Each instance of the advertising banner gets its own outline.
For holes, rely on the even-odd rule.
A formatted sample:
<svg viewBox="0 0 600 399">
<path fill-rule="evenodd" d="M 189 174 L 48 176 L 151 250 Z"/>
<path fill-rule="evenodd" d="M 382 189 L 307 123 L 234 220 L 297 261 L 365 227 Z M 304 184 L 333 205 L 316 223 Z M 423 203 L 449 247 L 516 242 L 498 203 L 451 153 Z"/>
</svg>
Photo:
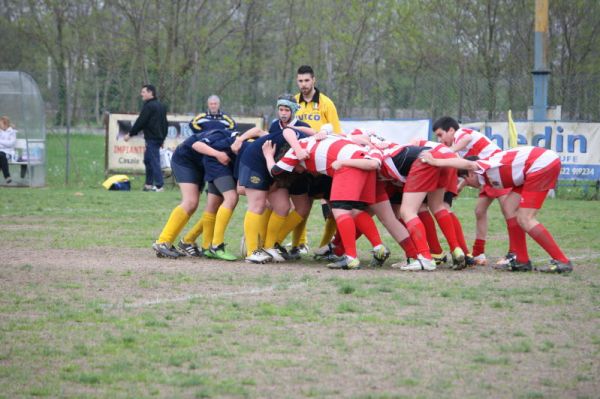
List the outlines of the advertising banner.
<svg viewBox="0 0 600 399">
<path fill-rule="evenodd" d="M 556 122 L 515 122 L 518 138 L 518 145 L 526 145 L 543 147 L 557 152 L 560 157 L 562 165 L 561 172 L 559 179 L 596 180 L 600 179 L 600 123 L 583 123 L 554 121 Z M 465 124 L 464 126 L 475 129 L 484 133 L 502 149 L 508 149 L 508 122 L 482 122 Z"/>
<path fill-rule="evenodd" d="M 401 144 L 406 143 L 415 138 L 422 139 L 427 139 L 429 134 L 431 121 L 429 119 L 419 120 L 360 120 L 344 119 L 340 121 L 341 127 L 344 133 L 350 133 L 355 129 L 359 129 L 366 133 L 374 133 L 390 141 Z"/>
<path fill-rule="evenodd" d="M 134 172 L 143 173 L 145 169 L 143 161 L 143 156 L 145 149 L 145 145 L 143 131 L 126 142 L 123 138 L 130 130 L 133 124 L 137 118 L 139 114 L 110 114 L 106 142 L 106 168 L 107 172 Z M 168 152 L 173 152 L 179 143 L 194 133 L 189 127 L 189 123 L 194 116 L 184 115 L 167 115 L 168 124 L 169 124 L 167 137 L 164 144 L 164 149 Z M 264 124 L 263 118 L 257 117 L 242 117 L 232 116 L 237 124 L 238 130 L 244 131 L 255 126 L 263 128 Z"/>
</svg>

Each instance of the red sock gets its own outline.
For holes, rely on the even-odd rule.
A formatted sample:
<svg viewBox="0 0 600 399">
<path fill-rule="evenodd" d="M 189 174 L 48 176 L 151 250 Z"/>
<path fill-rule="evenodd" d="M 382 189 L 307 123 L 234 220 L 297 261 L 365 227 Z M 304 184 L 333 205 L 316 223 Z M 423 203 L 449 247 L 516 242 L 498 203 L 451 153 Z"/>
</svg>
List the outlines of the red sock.
<svg viewBox="0 0 600 399">
<path fill-rule="evenodd" d="M 417 250 L 410 236 L 405 239 L 399 243 L 405 252 L 405 254 L 407 258 L 416 259 L 418 254 Z"/>
<path fill-rule="evenodd" d="M 444 253 L 440 243 L 437 234 L 435 223 L 431 214 L 427 209 L 427 211 L 418 212 L 418 216 L 422 223 L 425 229 L 426 233 L 427 241 L 431 252 L 438 254 Z"/>
<path fill-rule="evenodd" d="M 514 252 L 516 256 L 519 263 L 525 263 L 529 260 L 527 248 L 526 237 L 524 230 L 518 225 L 517 219 L 518 218 L 514 217 L 507 220 L 507 224 L 509 235 L 509 244 L 511 248 Z"/>
<path fill-rule="evenodd" d="M 449 245 L 451 250 L 453 250 L 460 246 L 456 237 L 453 222 L 449 212 L 445 209 L 437 212 L 434 215 Z"/>
<path fill-rule="evenodd" d="M 473 246 L 473 251 L 472 255 L 475 256 L 486 253 L 485 252 L 485 244 L 486 240 L 478 239 L 476 239 Z"/>
<path fill-rule="evenodd" d="M 550 233 L 547 230 L 541 223 L 539 223 L 527 232 L 551 257 L 563 263 L 568 263 L 568 259 L 557 244 Z"/>
<path fill-rule="evenodd" d="M 364 211 L 362 211 L 355 216 L 354 219 L 358 232 L 363 233 L 372 245 L 374 247 L 378 245 L 382 244 L 382 240 L 375 224 L 370 214 Z"/>
<path fill-rule="evenodd" d="M 469 251 L 464 237 L 464 233 L 460 222 L 456 215 L 452 212 L 450 212 L 450 214 L 452 218 L 453 223 L 456 237 L 459 245 L 465 254 L 469 253 Z"/>
<path fill-rule="evenodd" d="M 432 259 L 430 251 L 427 242 L 426 233 L 425 228 L 419 217 L 415 217 L 407 222 L 406 226 L 417 252 L 424 256 L 424 257 L 428 259 Z"/>
<path fill-rule="evenodd" d="M 350 214 L 343 214 L 336 218 L 336 223 L 339 234 L 344 247 L 344 253 L 348 256 L 355 258 L 357 256 L 356 245 L 356 227 L 353 219 Z"/>
</svg>

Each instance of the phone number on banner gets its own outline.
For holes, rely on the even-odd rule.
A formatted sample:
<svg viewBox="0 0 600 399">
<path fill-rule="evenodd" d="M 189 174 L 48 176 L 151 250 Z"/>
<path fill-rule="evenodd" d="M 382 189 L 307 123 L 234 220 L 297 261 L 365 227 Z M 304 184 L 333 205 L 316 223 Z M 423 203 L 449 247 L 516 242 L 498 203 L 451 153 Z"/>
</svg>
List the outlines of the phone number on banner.
<svg viewBox="0 0 600 399">
<path fill-rule="evenodd" d="M 565 165 L 563 164 L 561 168 L 559 179 L 579 179 L 596 180 L 600 178 L 600 165 Z"/>
</svg>

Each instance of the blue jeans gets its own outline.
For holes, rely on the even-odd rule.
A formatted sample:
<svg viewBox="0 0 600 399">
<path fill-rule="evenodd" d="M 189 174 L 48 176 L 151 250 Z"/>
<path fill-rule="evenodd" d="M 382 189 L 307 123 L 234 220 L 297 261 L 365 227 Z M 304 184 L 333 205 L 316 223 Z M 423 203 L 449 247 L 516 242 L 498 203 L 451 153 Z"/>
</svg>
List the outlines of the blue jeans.
<svg viewBox="0 0 600 399">
<path fill-rule="evenodd" d="M 144 155 L 145 175 L 145 185 L 154 185 L 161 188 L 164 184 L 160 163 L 160 149 L 164 141 L 154 140 L 146 140 L 146 147 Z"/>
</svg>

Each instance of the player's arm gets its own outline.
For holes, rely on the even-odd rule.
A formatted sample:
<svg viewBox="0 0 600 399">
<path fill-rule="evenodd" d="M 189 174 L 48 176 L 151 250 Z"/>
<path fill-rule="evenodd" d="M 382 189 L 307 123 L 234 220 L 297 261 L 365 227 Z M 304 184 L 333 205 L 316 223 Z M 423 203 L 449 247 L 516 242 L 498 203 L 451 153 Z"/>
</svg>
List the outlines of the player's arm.
<svg viewBox="0 0 600 399">
<path fill-rule="evenodd" d="M 337 160 L 332 163 L 332 167 L 334 170 L 338 170 L 343 167 L 351 167 L 364 170 L 377 170 L 380 165 L 377 160 L 373 159 L 361 158 L 363 159 L 355 159 Z"/>
<path fill-rule="evenodd" d="M 463 149 L 467 146 L 471 139 L 471 135 L 469 134 L 465 134 L 455 143 L 449 148 L 454 152 L 457 152 Z"/>
<path fill-rule="evenodd" d="M 294 126 L 294 130 L 295 129 L 301 132 L 310 136 L 317 134 L 317 132 L 313 129 L 309 127 L 301 126 Z"/>
<path fill-rule="evenodd" d="M 309 153 L 301 147 L 297 137 L 296 138 L 296 133 L 292 128 L 287 128 L 283 130 L 283 136 L 290 146 L 294 151 L 296 155 L 299 160 L 303 160 L 309 158 Z"/>
<path fill-rule="evenodd" d="M 292 172 L 281 167 L 276 164 L 274 159 L 274 155 L 276 151 L 276 146 L 269 140 L 267 140 L 262 147 L 263 154 L 265 158 L 266 162 L 267 169 L 272 176 L 276 176 L 283 173 L 289 173 Z M 287 167 L 291 167 L 292 169 L 296 166 L 290 164 L 291 160 L 289 160 L 286 164 Z M 291 148 L 286 155 L 293 150 Z M 297 160 L 296 165 L 298 161 Z"/>
<path fill-rule="evenodd" d="M 244 141 L 266 135 L 268 133 L 261 129 L 257 127 L 253 127 L 242 134 L 236 137 L 234 142 L 231 145 L 231 149 L 234 153 L 238 153 Z"/>
<path fill-rule="evenodd" d="M 199 141 L 197 141 L 191 146 L 194 150 L 204 155 L 210 156 L 216 158 L 220 163 L 224 165 L 229 164 L 230 160 L 228 156 L 225 152 L 219 151 L 213 148 L 207 144 Z"/>
<path fill-rule="evenodd" d="M 432 156 L 431 152 L 428 151 L 423 153 L 421 161 L 430 165 L 438 167 L 451 167 L 457 169 L 461 169 L 475 171 L 479 169 L 479 167 L 475 161 L 471 161 L 464 159 L 460 158 L 438 159 Z"/>
</svg>

